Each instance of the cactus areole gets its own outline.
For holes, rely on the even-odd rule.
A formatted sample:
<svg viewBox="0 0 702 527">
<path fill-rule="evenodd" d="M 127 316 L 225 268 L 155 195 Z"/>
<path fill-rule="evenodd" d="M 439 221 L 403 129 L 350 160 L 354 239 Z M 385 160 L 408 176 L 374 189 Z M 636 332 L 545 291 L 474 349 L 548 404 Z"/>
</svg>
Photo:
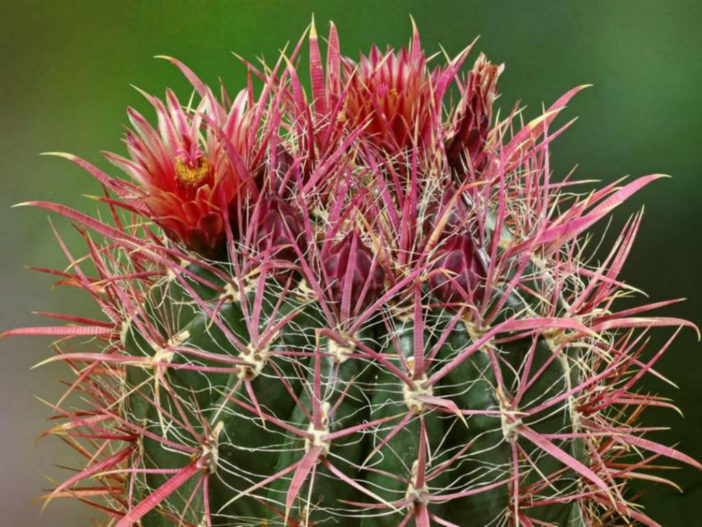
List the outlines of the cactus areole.
<svg viewBox="0 0 702 527">
<path fill-rule="evenodd" d="M 87 460 L 45 498 L 73 497 L 94 506 L 111 526 L 466 526 L 473 527 L 658 525 L 635 500 L 628 483 L 636 477 L 666 482 L 652 470 L 671 461 L 701 467 L 694 459 L 661 443 L 638 419 L 647 406 L 671 406 L 639 385 L 688 321 L 648 313 L 673 302 L 656 302 L 622 310 L 615 299 L 635 291 L 618 278 L 642 219 L 635 213 L 599 261 L 584 258 L 583 234 L 621 202 L 660 176 L 652 175 L 576 195 L 572 180 L 552 177 L 548 162 L 551 143 L 564 130 L 553 123 L 580 86 L 565 94 L 527 125 L 518 109 L 500 114 L 492 109 L 502 68 L 481 56 L 469 67 L 470 46 L 452 59 L 427 58 L 415 27 L 409 45 L 353 59 L 342 55 L 334 25 L 322 47 L 313 23 L 302 39 L 272 65 L 245 64 L 250 82 L 236 95 L 208 87 L 187 66 L 169 57 L 192 84 L 195 96 L 185 105 L 169 90 L 163 100 L 144 93 L 157 116 L 153 124 L 130 108 L 125 156 L 107 153 L 106 158 L 130 176 L 118 179 L 76 156 L 61 154 L 92 174 L 106 188 L 99 219 L 51 202 L 30 203 L 68 217 L 85 237 L 87 256 L 78 257 L 61 242 L 70 265 L 57 273 L 62 283 L 83 289 L 104 311 L 103 319 L 49 314 L 69 324 L 9 330 L 4 335 L 51 335 L 60 339 L 51 361 L 64 361 L 74 375 L 51 428 Z M 654 327 L 672 334 L 660 349 L 646 345 Z"/>
</svg>

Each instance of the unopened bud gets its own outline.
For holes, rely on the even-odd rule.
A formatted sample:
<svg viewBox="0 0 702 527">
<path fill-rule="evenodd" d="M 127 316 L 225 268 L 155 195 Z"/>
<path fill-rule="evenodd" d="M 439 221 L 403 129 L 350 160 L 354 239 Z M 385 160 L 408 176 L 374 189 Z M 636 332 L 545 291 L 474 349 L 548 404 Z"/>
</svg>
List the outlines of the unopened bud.
<svg viewBox="0 0 702 527">
<path fill-rule="evenodd" d="M 332 247 L 323 258 L 323 262 L 328 280 L 329 298 L 343 306 L 345 301 L 349 303 L 351 310 L 355 311 L 370 304 L 378 298 L 383 290 L 384 280 L 384 272 L 377 262 L 373 263 L 373 256 L 369 249 L 364 246 L 358 234 L 354 232 Z"/>
<path fill-rule="evenodd" d="M 256 218 L 256 238 L 255 243 L 259 252 L 267 252 L 272 258 L 294 262 L 299 259 L 295 248 L 296 244 L 303 253 L 306 247 L 304 238 L 300 236 L 304 229 L 299 215 L 292 206 L 283 200 L 276 197 L 262 201 L 257 205 Z"/>
<path fill-rule="evenodd" d="M 433 293 L 440 301 L 448 303 L 465 302 L 473 302 L 476 293 L 481 289 L 486 273 L 481 261 L 475 251 L 475 247 L 469 236 L 460 236 L 456 235 L 449 238 L 438 250 L 439 255 L 432 269 L 429 281 Z"/>
</svg>

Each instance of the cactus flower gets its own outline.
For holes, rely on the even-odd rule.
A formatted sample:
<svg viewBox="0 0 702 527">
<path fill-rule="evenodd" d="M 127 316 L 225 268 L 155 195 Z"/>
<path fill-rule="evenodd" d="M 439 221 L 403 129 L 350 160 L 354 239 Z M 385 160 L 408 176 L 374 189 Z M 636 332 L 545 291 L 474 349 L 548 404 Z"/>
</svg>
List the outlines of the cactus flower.
<svg viewBox="0 0 702 527">
<path fill-rule="evenodd" d="M 250 174 L 233 160 L 230 151 L 235 148 L 243 156 L 246 139 L 245 97 L 241 96 L 234 103 L 219 133 L 213 132 L 202 114 L 206 112 L 208 101 L 204 99 L 197 109 L 190 111 L 183 107 L 173 92 L 168 91 L 165 105 L 155 97 L 147 96 L 158 114 L 158 126 L 155 130 L 142 115 L 130 108 L 128 114 L 135 131 L 128 132 L 125 140 L 130 158 L 108 153 L 109 159 L 124 170 L 140 187 L 132 201 L 137 208 L 146 207 L 148 216 L 163 229 L 167 236 L 191 249 L 212 256 L 222 249 L 225 239 L 226 225 L 229 221 L 228 209 L 233 205 L 239 192 L 250 184 Z"/>
<path fill-rule="evenodd" d="M 383 53 L 377 46 L 373 46 L 368 56 L 362 55 L 357 63 L 347 58 L 344 64 L 344 70 L 347 81 L 347 92 L 344 101 L 342 118 L 347 119 L 350 127 L 363 127 L 365 136 L 374 144 L 392 154 L 396 154 L 416 142 L 420 144 L 430 142 L 435 125 L 437 96 L 433 91 L 432 75 L 420 44 L 419 35 L 416 29 L 409 48 L 403 48 L 398 52 L 391 49 Z M 433 75 L 438 75 L 438 69 Z"/>
</svg>

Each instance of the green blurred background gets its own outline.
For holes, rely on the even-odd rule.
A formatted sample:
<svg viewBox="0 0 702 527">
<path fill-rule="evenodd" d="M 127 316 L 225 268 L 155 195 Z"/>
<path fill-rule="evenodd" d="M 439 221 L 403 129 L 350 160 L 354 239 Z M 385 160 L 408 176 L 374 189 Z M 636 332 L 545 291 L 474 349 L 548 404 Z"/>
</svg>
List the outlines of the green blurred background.
<svg viewBox="0 0 702 527">
<path fill-rule="evenodd" d="M 314 11 L 321 34 L 330 18 L 337 22 L 344 52 L 353 55 L 374 43 L 400 45 L 409 39 L 409 13 L 416 17 L 426 49 L 437 52 L 439 43 L 453 54 L 480 34 L 478 48 L 508 66 L 501 80 L 501 108 L 508 109 L 519 99 L 528 106 L 527 115 L 534 117 L 541 107 L 574 85 L 592 82 L 595 86 L 576 97 L 566 115 L 582 117 L 555 146 L 553 168 L 560 177 L 577 163 L 579 177 L 609 182 L 621 176 L 663 172 L 675 177 L 654 184 L 617 211 L 613 228 L 646 202 L 646 215 L 638 242 L 624 271 L 625 279 L 647 291 L 653 300 L 688 296 L 686 303 L 667 309 L 668 313 L 701 322 L 702 292 L 702 216 L 698 207 L 702 193 L 702 97 L 702 4 L 697 1 L 375 1 L 206 2 L 142 1 L 41 1 L 3 2 L 0 38 L 0 250 L 0 330 L 34 323 L 30 310 L 91 313 L 93 306 L 72 291 L 51 290 L 51 279 L 25 270 L 24 265 L 59 267 L 65 263 L 50 232 L 46 214 L 34 209 L 10 209 L 12 204 L 31 199 L 55 200 L 90 212 L 95 206 L 80 195 L 100 192 L 97 184 L 66 161 L 38 156 L 39 151 L 70 151 L 105 166 L 98 153 L 103 149 L 120 151 L 126 105 L 148 110 L 130 83 L 159 95 L 169 85 L 185 98 L 191 91 L 173 66 L 151 58 L 158 53 L 176 56 L 213 84 L 221 76 L 231 89 L 243 85 L 244 71 L 229 51 L 254 59 L 262 55 L 273 61 L 281 47 L 301 34 Z M 68 449 L 54 438 L 34 445 L 51 412 L 34 397 L 54 400 L 60 392 L 59 380 L 67 377 L 61 365 L 29 370 L 49 352 L 40 338 L 2 341 L 0 375 L 0 524 L 16 526 L 88 526 L 97 515 L 74 501 L 53 502 L 43 516 L 31 502 L 49 483 L 42 479 L 65 474 L 53 465 L 71 465 L 74 459 Z M 675 398 L 686 417 L 669 412 L 650 414 L 648 422 L 673 427 L 661 436 L 702 460 L 702 349 L 691 331 L 682 336 L 659 368 L 678 383 L 679 389 L 651 382 L 648 388 Z M 702 475 L 689 468 L 670 474 L 685 489 L 682 494 L 666 487 L 649 490 L 643 500 L 651 514 L 665 526 L 702 526 Z M 82 249 L 69 223 L 58 219 L 58 228 L 79 254 Z"/>
</svg>

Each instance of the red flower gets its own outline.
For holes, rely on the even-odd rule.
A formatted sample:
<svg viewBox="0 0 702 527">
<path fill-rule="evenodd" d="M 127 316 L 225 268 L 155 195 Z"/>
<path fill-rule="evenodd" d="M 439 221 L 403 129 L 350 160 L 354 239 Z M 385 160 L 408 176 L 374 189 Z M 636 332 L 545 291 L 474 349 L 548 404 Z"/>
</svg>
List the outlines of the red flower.
<svg viewBox="0 0 702 527">
<path fill-rule="evenodd" d="M 412 145 L 415 140 L 420 144 L 428 142 L 431 136 L 435 113 L 435 94 L 432 88 L 432 77 L 428 69 L 425 55 L 420 45 L 416 28 L 409 50 L 403 47 L 398 54 L 390 49 L 384 54 L 374 45 L 369 56 L 361 56 L 358 65 L 347 58 L 344 65 L 348 84 L 343 116 L 352 128 L 364 126 L 364 135 L 379 147 L 392 153 L 396 153 Z"/>
<path fill-rule="evenodd" d="M 184 109 L 174 94 L 168 90 L 165 105 L 155 97 L 146 96 L 157 111 L 158 125 L 156 130 L 134 109 L 127 111 L 134 130 L 127 133 L 126 142 L 130 160 L 108 153 L 108 158 L 123 169 L 140 185 L 143 192 L 135 198 L 136 205 L 164 230 L 169 238 L 205 255 L 215 256 L 223 249 L 226 237 L 227 221 L 236 219 L 237 196 L 250 179 L 244 160 L 247 144 L 247 124 L 246 100 L 244 92 L 237 97 L 229 113 L 225 114 L 211 97 L 206 97 L 194 111 Z"/>
</svg>

